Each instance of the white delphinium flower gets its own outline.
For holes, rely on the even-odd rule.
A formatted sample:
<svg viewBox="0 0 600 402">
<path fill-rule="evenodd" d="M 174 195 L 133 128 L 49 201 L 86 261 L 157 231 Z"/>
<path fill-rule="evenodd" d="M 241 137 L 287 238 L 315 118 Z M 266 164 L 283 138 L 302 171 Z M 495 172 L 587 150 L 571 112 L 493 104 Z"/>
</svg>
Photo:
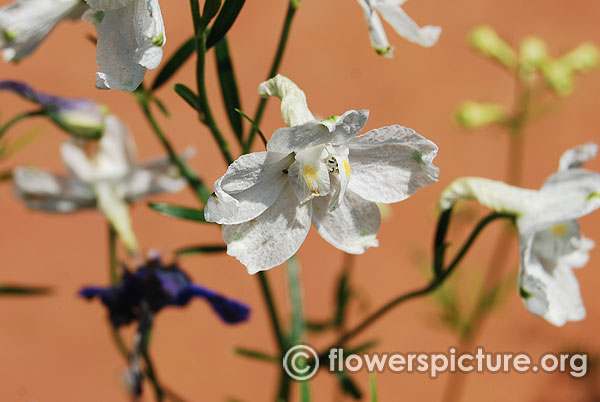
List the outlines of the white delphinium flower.
<svg viewBox="0 0 600 402">
<path fill-rule="evenodd" d="M 597 149 L 596 144 L 589 144 L 566 151 L 560 159 L 559 171 L 548 178 L 540 190 L 530 190 L 516 187 L 488 179 L 469 177 L 457 179 L 441 194 L 440 205 L 442 210 L 447 210 L 459 199 L 473 199 L 497 211 L 515 214 L 519 238 L 520 252 L 519 289 L 525 305 L 529 311 L 544 318 L 556 326 L 564 325 L 568 321 L 576 321 L 585 318 L 585 310 L 580 296 L 579 285 L 571 269 L 584 266 L 589 258 L 589 250 L 593 248 L 595 242 L 582 236 L 576 219 L 585 215 L 600 207 L 600 174 L 579 168 L 585 161 L 595 156 Z"/>
<path fill-rule="evenodd" d="M 185 181 L 177 175 L 176 171 L 167 159 L 158 160 L 142 164 L 135 164 L 135 146 L 127 129 L 119 119 L 112 114 L 105 118 L 105 133 L 100 141 L 87 141 L 73 138 L 62 144 L 61 151 L 63 160 L 68 169 L 68 173 L 65 177 L 30 167 L 17 167 L 13 173 L 16 194 L 31 208 L 51 212 L 65 213 L 96 207 L 104 214 L 118 233 L 124 244 L 133 252 L 138 245 L 131 224 L 128 203 L 152 194 L 168 191 L 178 191 L 185 185 Z"/>
<path fill-rule="evenodd" d="M 16 2 L 0 8 L 0 47 L 5 61 L 18 61 L 32 53 L 51 31 L 57 23 L 65 19 L 78 19 L 89 7 L 81 0 L 17 0 Z"/>
<path fill-rule="evenodd" d="M 267 151 L 243 155 L 230 165 L 225 175 L 215 182 L 214 191 L 205 208 L 205 219 L 222 225 L 223 237 L 228 246 L 227 253 L 241 261 L 251 274 L 280 265 L 296 253 L 306 237 L 312 222 L 322 237 L 340 250 L 353 254 L 360 254 L 370 247 L 379 245 L 376 235 L 380 222 L 380 214 L 376 203 L 390 203 L 404 200 L 420 188 L 437 181 L 439 171 L 432 163 L 438 149 L 436 145 L 410 129 L 396 125 L 372 130 L 361 136 L 356 136 L 367 122 L 368 110 L 350 110 L 343 114 L 321 121 L 315 120 L 307 106 L 304 93 L 289 79 L 279 76 L 260 84 L 259 94 L 281 97 L 283 119 L 290 126 L 276 130 L 267 145 Z"/>
<path fill-rule="evenodd" d="M 409 41 L 425 47 L 433 46 L 437 41 L 441 33 L 441 28 L 437 26 L 428 26 L 420 27 L 402 10 L 401 6 L 406 0 L 357 0 L 363 9 L 369 29 L 371 44 L 377 53 L 390 57 L 392 56 L 393 49 L 388 40 L 377 12 L 387 21 L 398 34 Z"/>
<path fill-rule="evenodd" d="M 162 60 L 163 47 L 166 42 L 166 35 L 158 0 L 85 0 L 94 11 L 101 11 L 101 13 L 88 13 L 85 18 L 96 23 L 98 34 L 96 60 L 99 71 L 96 75 L 96 87 L 100 89 L 117 89 L 129 92 L 134 91 L 142 81 L 147 69 L 156 69 Z"/>
</svg>

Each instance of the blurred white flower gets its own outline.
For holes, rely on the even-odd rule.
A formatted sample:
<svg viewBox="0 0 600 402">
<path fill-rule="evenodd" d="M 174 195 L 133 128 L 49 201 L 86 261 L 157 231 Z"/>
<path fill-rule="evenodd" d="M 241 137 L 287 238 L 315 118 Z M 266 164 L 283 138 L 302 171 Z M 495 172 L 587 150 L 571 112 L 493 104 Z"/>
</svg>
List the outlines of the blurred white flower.
<svg viewBox="0 0 600 402">
<path fill-rule="evenodd" d="M 13 171 L 15 191 L 18 197 L 24 201 L 29 208 L 52 212 L 66 213 L 96 207 L 105 215 L 118 233 L 124 244 L 132 251 L 136 249 L 137 243 L 131 224 L 128 203 L 156 193 L 178 191 L 186 184 L 166 158 L 142 164 L 135 163 L 135 146 L 128 131 L 121 121 L 112 114 L 105 118 L 105 133 L 100 141 L 87 141 L 73 138 L 62 144 L 61 151 L 63 160 L 68 169 L 68 173 L 65 177 L 30 167 L 18 167 Z"/>
<path fill-rule="evenodd" d="M 242 262 L 251 274 L 280 265 L 296 253 L 306 237 L 312 221 L 322 238 L 341 250 L 353 254 L 360 254 L 370 247 L 379 245 L 376 236 L 380 221 L 380 214 L 376 203 L 389 203 L 403 200 L 422 187 L 437 181 L 439 171 L 432 163 L 437 151 L 436 145 L 410 129 L 396 125 L 376 129 L 356 137 L 366 123 L 368 111 L 351 110 L 323 121 L 315 121 L 307 107 L 304 93 L 286 77 L 278 76 L 260 85 L 259 94 L 277 96 L 282 99 L 282 115 L 285 121 L 293 126 L 276 129 L 267 145 L 267 151 L 243 155 L 230 165 L 225 175 L 215 182 L 213 195 L 206 205 L 205 216 L 208 221 L 222 224 L 223 236 L 228 246 L 227 252 Z"/>
<path fill-rule="evenodd" d="M 86 14 L 85 19 L 95 23 L 98 33 L 96 60 L 99 71 L 96 75 L 96 87 L 100 89 L 117 89 L 129 92 L 134 91 L 143 80 L 146 70 L 157 68 L 162 59 L 163 52 L 162 48 L 166 42 L 166 36 L 160 8 L 158 0 L 85 0 L 92 9 Z"/>
<path fill-rule="evenodd" d="M 16 2 L 0 8 L 0 47 L 5 61 L 19 61 L 32 53 L 51 31 L 57 23 L 65 19 L 78 20 L 89 7 L 80 0 L 17 0 Z"/>
<path fill-rule="evenodd" d="M 584 266 L 589 258 L 589 250 L 593 248 L 595 242 L 582 236 L 576 219 L 592 212 L 600 206 L 600 174 L 579 168 L 585 161 L 595 156 L 597 149 L 596 144 L 589 144 L 566 151 L 561 158 L 558 172 L 549 177 L 540 190 L 530 190 L 516 187 L 488 179 L 469 177 L 457 179 L 441 194 L 440 205 L 442 210 L 447 210 L 459 199 L 473 199 L 497 211 L 515 214 L 519 238 L 521 261 L 519 276 L 519 290 L 528 310 L 559 327 L 567 322 L 580 320 L 585 317 L 585 310 L 580 295 L 578 283 L 571 269 Z"/>
<path fill-rule="evenodd" d="M 398 34 L 407 40 L 425 47 L 433 46 L 437 41 L 441 33 L 441 28 L 437 26 L 428 26 L 420 27 L 402 10 L 401 6 L 406 0 L 357 0 L 363 9 L 368 26 L 371 43 L 377 53 L 390 57 L 392 56 L 393 49 L 388 40 L 377 12 L 387 21 Z"/>
</svg>

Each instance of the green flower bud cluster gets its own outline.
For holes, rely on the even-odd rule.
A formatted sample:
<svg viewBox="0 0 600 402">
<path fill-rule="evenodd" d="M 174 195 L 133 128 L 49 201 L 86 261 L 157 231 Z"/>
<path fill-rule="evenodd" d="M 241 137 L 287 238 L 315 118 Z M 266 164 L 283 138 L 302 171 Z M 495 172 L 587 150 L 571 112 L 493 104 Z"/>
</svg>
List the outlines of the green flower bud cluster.
<svg viewBox="0 0 600 402">
<path fill-rule="evenodd" d="M 526 37 L 520 44 L 520 48 L 518 53 L 489 26 L 475 27 L 469 34 L 468 39 L 470 46 L 480 53 L 495 60 L 512 72 L 516 72 L 521 82 L 528 83 L 534 82 L 541 77 L 557 96 L 566 96 L 572 93 L 574 86 L 574 77 L 576 73 L 585 73 L 597 68 L 600 62 L 600 52 L 595 44 L 587 42 L 564 54 L 557 58 L 551 57 L 548 52 L 546 43 L 538 37 Z"/>
</svg>

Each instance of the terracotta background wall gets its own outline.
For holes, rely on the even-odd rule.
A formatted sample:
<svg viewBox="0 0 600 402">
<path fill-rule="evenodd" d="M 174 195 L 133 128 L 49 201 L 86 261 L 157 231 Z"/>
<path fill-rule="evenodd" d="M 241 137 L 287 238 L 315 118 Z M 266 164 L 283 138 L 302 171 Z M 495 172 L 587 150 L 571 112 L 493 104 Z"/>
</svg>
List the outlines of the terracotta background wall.
<svg viewBox="0 0 600 402">
<path fill-rule="evenodd" d="M 514 84 L 501 69 L 471 52 L 464 43 L 467 31 L 475 25 L 488 22 L 513 44 L 531 33 L 546 39 L 553 54 L 568 50 L 588 39 L 600 44 L 600 3 L 595 0 L 557 1 L 484 0 L 410 1 L 404 8 L 419 23 L 443 26 L 440 42 L 429 50 L 409 43 L 387 30 L 396 51 L 393 61 L 379 57 L 371 50 L 361 8 L 352 0 L 304 1 L 295 21 L 281 72 L 304 88 L 313 113 L 326 117 L 353 108 L 369 108 L 372 113 L 366 129 L 397 123 L 411 127 L 439 144 L 440 181 L 392 208 L 392 214 L 379 231 L 380 247 L 356 259 L 355 280 L 367 310 L 353 309 L 352 321 L 399 293 L 421 285 L 424 280 L 414 261 L 428 251 L 433 237 L 436 198 L 448 182 L 464 174 L 504 179 L 507 141 L 498 128 L 465 134 L 453 126 L 449 115 L 462 99 L 498 101 L 510 105 L 514 96 Z M 81 285 L 107 283 L 106 227 L 102 216 L 94 211 L 65 216 L 30 212 L 13 197 L 10 184 L 0 184 L 0 281 L 50 285 L 56 290 L 50 298 L 0 299 L 0 400 L 10 402 L 127 401 L 120 379 L 125 366 L 109 339 L 103 308 L 97 303 L 87 303 L 74 296 Z M 196 281 L 248 302 L 254 308 L 251 322 L 234 328 L 222 325 L 203 302 L 195 302 L 186 309 L 164 311 L 157 319 L 152 349 L 161 379 L 192 401 L 224 401 L 231 396 L 246 401 L 270 401 L 277 378 L 277 368 L 233 355 L 235 345 L 276 350 L 257 283 L 234 258 L 224 256 L 186 256 L 181 262 Z M 34 55 L 17 66 L 0 64 L 0 78 L 22 79 L 40 90 L 74 97 L 89 96 L 108 105 L 114 113 L 125 119 L 134 133 L 141 158 L 163 153 L 131 96 L 117 92 L 102 92 L 94 90 L 95 48 L 84 36 L 94 29 L 84 22 L 67 22 L 60 25 Z M 596 289 L 600 279 L 600 253 L 595 249 L 587 268 L 577 271 L 588 314 L 587 319 L 558 329 L 525 311 L 513 284 L 505 302 L 486 326 L 478 343 L 491 351 L 525 351 L 536 357 L 546 351 L 556 352 L 577 347 L 599 356 L 600 297 Z M 575 94 L 560 104 L 553 115 L 530 125 L 525 142 L 524 184 L 535 189 L 557 166 L 558 157 L 566 148 L 598 138 L 598 99 L 600 72 L 577 78 Z M 285 13 L 286 1 L 249 0 L 229 37 L 245 111 L 255 110 L 257 84 L 265 78 Z M 574 380 L 559 374 L 469 375 L 464 400 L 511 401 L 589 401 L 598 375 L 593 369 L 586 379 Z M 443 351 L 457 342 L 455 336 L 436 321 L 436 308 L 430 299 L 419 299 L 392 312 L 364 334 L 359 340 L 382 339 L 377 351 Z M 158 94 L 171 110 L 172 118 L 160 120 L 178 149 L 195 144 L 198 153 L 191 163 L 210 184 L 226 170 L 207 130 L 167 85 Z M 307 315 L 312 318 L 325 318 L 332 304 L 332 289 L 344 255 L 327 244 L 312 230 L 299 255 L 303 267 Z M 140 203 L 133 210 L 133 222 L 141 244 L 167 255 L 180 246 L 221 241 L 217 228 L 163 218 Z M 386 374 L 378 376 L 381 401 L 440 400 L 449 375 L 433 380 L 421 374 Z M 34 164 L 63 171 L 57 148 L 66 136 L 41 119 L 17 125 L 10 136 L 38 127 L 45 134 L 20 154 L 2 163 L 1 169 L 20 164 Z M 165 51 L 168 57 L 192 32 L 187 2 L 181 0 L 161 1 L 168 39 Z M 482 275 L 496 229 L 488 231 L 463 268 L 467 282 Z M 322 371 L 313 382 L 314 401 L 334 400 L 336 387 L 331 375 Z M 12 94 L 1 93 L 0 110 L 4 119 L 30 107 Z M 211 56 L 208 72 L 211 98 L 223 128 L 227 130 Z M 280 311 L 286 309 L 283 268 L 268 272 L 276 288 Z M 600 213 L 582 219 L 582 232 L 600 242 Z M 277 102 L 271 102 L 262 127 L 267 134 L 281 125 Z M 154 199 L 192 205 L 195 199 L 187 191 Z M 189 63 L 173 81 L 193 85 L 193 63 Z M 366 390 L 369 377 L 363 372 L 353 377 Z M 323 348 L 331 339 L 310 338 L 312 343 Z M 513 271 L 517 266 L 514 243 L 510 249 Z M 594 160 L 588 167 L 599 170 L 600 163 Z M 148 388 L 145 400 L 153 400 Z"/>
</svg>

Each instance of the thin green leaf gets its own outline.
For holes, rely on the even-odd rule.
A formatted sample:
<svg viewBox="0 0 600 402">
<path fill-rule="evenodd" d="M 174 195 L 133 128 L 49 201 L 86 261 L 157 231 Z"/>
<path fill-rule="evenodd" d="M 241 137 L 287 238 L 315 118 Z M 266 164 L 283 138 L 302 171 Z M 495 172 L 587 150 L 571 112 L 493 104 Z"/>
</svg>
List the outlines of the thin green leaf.
<svg viewBox="0 0 600 402">
<path fill-rule="evenodd" d="M 241 116 L 235 111 L 241 109 L 239 93 L 229 51 L 228 45 L 226 37 L 223 37 L 217 44 L 215 48 L 217 68 L 221 90 L 225 108 L 232 128 L 236 136 L 241 143 L 243 132 L 242 121 Z"/>
<path fill-rule="evenodd" d="M 44 132 L 44 130 L 40 128 L 33 128 L 11 142 L 6 145 L 3 156 L 8 157 L 13 155 L 19 152 L 24 149 L 39 138 Z"/>
<path fill-rule="evenodd" d="M 350 273 L 350 269 L 345 266 L 338 280 L 336 298 L 336 308 L 333 319 L 333 323 L 337 328 L 341 328 L 344 324 L 347 310 L 351 294 L 351 291 L 349 283 Z"/>
<path fill-rule="evenodd" d="M 378 394 L 377 389 L 376 378 L 375 373 L 371 373 L 369 377 L 370 379 L 370 386 L 371 402 L 378 402 Z"/>
<path fill-rule="evenodd" d="M 148 203 L 149 207 L 162 214 L 168 216 L 182 219 L 186 220 L 190 220 L 200 222 L 206 222 L 203 210 L 177 206 L 169 204 L 163 203 Z"/>
<path fill-rule="evenodd" d="M 256 122 L 243 112 L 239 109 L 234 110 L 248 121 L 250 122 L 254 129 L 259 135 L 265 146 L 266 146 L 268 141 L 266 139 L 264 135 L 256 123 Z"/>
<path fill-rule="evenodd" d="M 351 397 L 356 400 L 360 400 L 362 397 L 362 393 L 358 387 L 354 382 L 345 372 L 341 371 L 336 371 L 334 374 L 343 392 Z"/>
<path fill-rule="evenodd" d="M 158 98 L 154 96 L 152 96 L 152 100 L 156 105 L 161 112 L 167 117 L 170 117 L 170 114 L 168 110 L 162 101 Z"/>
<path fill-rule="evenodd" d="M 203 9 L 202 16 L 202 21 L 205 26 L 215 17 L 221 6 L 221 0 L 206 0 Z"/>
<path fill-rule="evenodd" d="M 330 320 L 320 321 L 311 320 L 307 320 L 306 323 L 306 327 L 307 331 L 315 333 L 320 333 L 332 328 L 332 324 Z"/>
<path fill-rule="evenodd" d="M 174 85 L 175 92 L 193 108 L 200 113 L 204 114 L 200 101 L 196 94 L 189 88 L 183 84 L 178 83 Z"/>
<path fill-rule="evenodd" d="M 217 44 L 227 33 L 235 21 L 245 2 L 245 0 L 225 0 L 224 4 L 215 21 L 206 40 L 206 50 Z"/>
<path fill-rule="evenodd" d="M 280 358 L 276 356 L 268 355 L 270 354 L 264 352 L 240 347 L 236 347 L 234 351 L 237 355 L 256 360 L 259 360 L 271 363 L 275 363 L 280 364 Z"/>
<path fill-rule="evenodd" d="M 156 90 L 169 80 L 187 60 L 194 52 L 195 48 L 195 38 L 191 37 L 185 42 L 184 42 L 164 65 L 156 77 L 151 87 L 152 91 Z"/>
<path fill-rule="evenodd" d="M 218 253 L 223 252 L 227 250 L 227 245 L 202 245 L 200 246 L 196 246 L 181 248 L 175 251 L 176 256 L 179 256 L 191 254 L 205 254 Z"/>
<path fill-rule="evenodd" d="M 51 293 L 52 289 L 48 287 L 35 287 L 16 285 L 0 285 L 0 296 L 33 296 L 46 295 Z"/>
</svg>

